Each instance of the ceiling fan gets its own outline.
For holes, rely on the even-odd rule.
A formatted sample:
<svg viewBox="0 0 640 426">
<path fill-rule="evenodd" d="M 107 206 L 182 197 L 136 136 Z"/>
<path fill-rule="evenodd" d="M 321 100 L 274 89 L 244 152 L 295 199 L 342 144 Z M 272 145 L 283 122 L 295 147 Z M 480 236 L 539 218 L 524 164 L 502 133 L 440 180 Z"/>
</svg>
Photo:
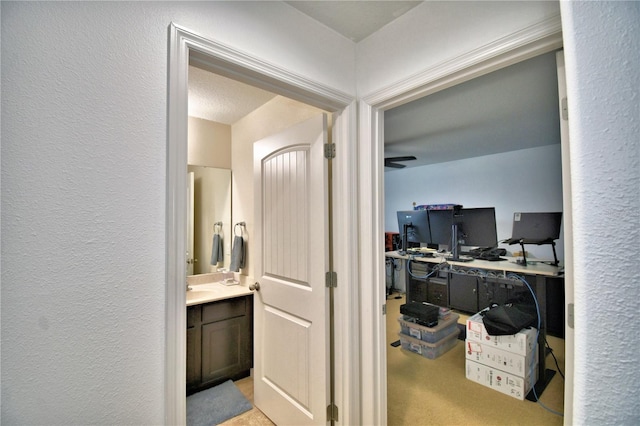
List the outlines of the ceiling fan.
<svg viewBox="0 0 640 426">
<path fill-rule="evenodd" d="M 396 162 L 405 161 L 416 160 L 416 156 L 401 156 L 397 157 L 392 157 L 386 158 L 384 159 L 384 163 L 385 167 L 398 168 L 403 168 L 407 166 L 403 164 L 399 164 Z"/>
</svg>

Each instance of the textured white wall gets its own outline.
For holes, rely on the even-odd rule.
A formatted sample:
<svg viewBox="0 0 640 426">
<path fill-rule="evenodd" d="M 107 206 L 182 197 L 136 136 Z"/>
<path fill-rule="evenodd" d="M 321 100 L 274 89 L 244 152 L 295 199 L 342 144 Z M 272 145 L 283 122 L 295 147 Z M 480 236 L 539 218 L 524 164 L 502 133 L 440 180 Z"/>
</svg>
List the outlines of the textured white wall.
<svg viewBox="0 0 640 426">
<path fill-rule="evenodd" d="M 231 169 L 231 126 L 229 125 L 189 116 L 188 121 L 188 157 L 187 161 L 189 165 L 195 165 Z"/>
<path fill-rule="evenodd" d="M 562 211 L 562 193 L 560 145 L 551 145 L 544 147 L 522 150 L 427 166 L 385 172 L 385 230 L 397 232 L 398 228 L 396 211 L 401 210 L 411 210 L 415 201 L 418 205 L 427 204 L 458 203 L 467 208 L 480 207 L 495 207 L 498 239 L 503 240 L 511 237 L 513 213 L 519 211 Z M 553 253 L 550 246 L 539 246 L 531 245 L 524 248 L 540 259 L 553 259 Z M 562 236 L 557 242 L 558 259 L 563 260 L 564 247 Z M 517 251 L 521 249 L 519 245 L 500 245 L 510 251 Z"/>
<path fill-rule="evenodd" d="M 213 2 L 1 2 L 2 73 L 2 165 L 1 322 L 2 326 L 1 419 L 2 424 L 162 424 L 164 416 L 165 252 L 167 87 L 168 27 L 172 21 L 212 39 L 230 44 L 300 75 L 346 92 L 354 92 L 354 44 L 281 3 Z"/>
<path fill-rule="evenodd" d="M 354 93 L 354 45 L 281 4 L 235 2 L 39 3 L 1 3 L 2 72 L 1 225 L 2 422 L 8 424 L 161 424 L 163 419 L 165 245 L 167 28 L 170 21 L 270 61 L 299 74 L 347 93 Z M 576 345 L 575 424 L 638 424 L 640 408 L 634 394 L 640 380 L 637 359 L 638 336 L 623 325 L 637 323 L 638 315 L 632 303 L 639 298 L 637 255 L 639 163 L 638 158 L 638 2 L 561 2 L 571 113 L 573 190 L 575 210 Z M 416 36 L 399 38 L 398 43 L 372 38 L 358 55 L 362 95 L 437 63 L 439 51 L 450 57 L 465 50 L 446 50 L 447 37 L 420 36 L 429 28 L 438 30 L 437 22 L 415 22 L 410 28 Z M 475 21 L 492 24 L 473 32 L 477 46 L 486 42 L 497 25 L 521 25 L 517 15 L 507 22 L 484 17 Z M 442 28 L 473 33 L 455 17 Z M 432 41 L 431 46 L 415 46 L 415 40 Z M 378 47 L 390 54 L 378 56 Z"/>
<path fill-rule="evenodd" d="M 607 424 L 628 425 L 640 423 L 640 400 L 637 395 L 640 372 L 638 361 L 639 334 L 632 330 L 640 319 L 637 302 L 640 298 L 640 274 L 638 241 L 640 237 L 640 113 L 638 90 L 640 86 L 640 2 L 561 2 L 562 13 L 570 121 L 573 201 L 575 292 L 575 352 L 574 425 Z"/>
</svg>

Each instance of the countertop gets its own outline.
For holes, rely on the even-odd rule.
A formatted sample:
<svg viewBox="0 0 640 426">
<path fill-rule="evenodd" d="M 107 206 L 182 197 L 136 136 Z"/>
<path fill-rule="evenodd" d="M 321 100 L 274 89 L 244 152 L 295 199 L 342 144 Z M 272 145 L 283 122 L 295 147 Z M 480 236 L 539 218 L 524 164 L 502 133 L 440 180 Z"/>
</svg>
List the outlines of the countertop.
<svg viewBox="0 0 640 426">
<path fill-rule="evenodd" d="M 249 285 L 253 284 L 252 278 L 247 276 L 232 272 L 219 272 L 215 273 L 187 276 L 187 283 L 192 289 L 186 292 L 186 305 L 189 306 L 244 296 L 253 294 L 253 291 L 249 289 Z M 223 282 L 228 279 L 239 283 L 232 285 L 225 285 Z"/>
<path fill-rule="evenodd" d="M 468 262 L 463 262 L 448 260 L 444 254 L 438 253 L 431 257 L 414 257 L 407 255 L 402 255 L 395 251 L 385 252 L 385 257 L 389 257 L 401 259 L 406 259 L 410 258 L 414 261 L 430 263 L 448 263 L 449 265 L 467 268 L 475 268 L 488 270 L 526 274 L 549 276 L 563 276 L 564 272 L 564 267 L 550 265 L 538 259 L 528 259 L 528 265 L 517 264 L 517 258 L 508 256 L 500 256 L 506 260 L 498 261 L 487 261 L 478 259 Z"/>
</svg>

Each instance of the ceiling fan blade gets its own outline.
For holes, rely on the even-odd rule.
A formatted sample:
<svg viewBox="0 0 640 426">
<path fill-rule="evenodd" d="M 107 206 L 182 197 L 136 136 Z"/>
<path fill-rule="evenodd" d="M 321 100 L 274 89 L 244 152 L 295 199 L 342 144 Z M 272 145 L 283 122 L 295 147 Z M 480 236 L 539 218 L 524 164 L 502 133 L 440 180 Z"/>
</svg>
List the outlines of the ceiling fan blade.
<svg viewBox="0 0 640 426">
<path fill-rule="evenodd" d="M 406 165 L 395 163 L 398 161 L 405 161 L 416 160 L 416 156 L 400 156 L 396 157 L 388 157 L 384 159 L 384 163 L 385 167 L 398 168 L 404 168 L 407 166 Z"/>
<path fill-rule="evenodd" d="M 385 161 L 394 161 L 392 162 L 401 161 L 405 161 L 416 160 L 416 157 L 414 156 L 399 156 L 397 157 L 391 157 L 385 158 Z"/>
<path fill-rule="evenodd" d="M 394 163 L 395 162 L 387 161 L 385 159 L 385 164 L 384 162 L 385 167 L 398 168 L 405 168 L 406 166 L 402 164 Z"/>
</svg>

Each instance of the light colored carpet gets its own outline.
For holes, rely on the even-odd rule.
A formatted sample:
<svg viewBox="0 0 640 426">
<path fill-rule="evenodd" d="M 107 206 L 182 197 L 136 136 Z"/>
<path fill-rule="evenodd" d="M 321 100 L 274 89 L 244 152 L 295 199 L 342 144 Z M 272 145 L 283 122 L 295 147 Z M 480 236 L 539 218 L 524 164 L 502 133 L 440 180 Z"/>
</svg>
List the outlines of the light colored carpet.
<svg viewBox="0 0 640 426">
<path fill-rule="evenodd" d="M 465 347 L 463 341 L 458 340 L 454 348 L 435 359 L 426 359 L 420 355 L 403 350 L 399 347 L 391 347 L 390 343 L 399 340 L 400 326 L 398 322 L 400 304 L 404 304 L 404 297 L 398 300 L 392 297 L 387 300 L 387 350 L 388 422 L 389 426 L 410 425 L 556 425 L 563 425 L 563 418 L 548 411 L 539 404 L 527 400 L 521 401 L 466 379 L 465 374 Z M 556 411 L 563 411 L 564 380 L 557 372 L 540 398 L 544 405 Z M 547 339 L 557 358 L 562 369 L 564 368 L 564 340 L 548 336 Z M 547 357 L 547 368 L 556 369 L 552 356 Z M 459 322 L 463 324 L 468 316 L 461 315 Z"/>
<path fill-rule="evenodd" d="M 419 355 L 403 350 L 399 347 L 391 347 L 390 343 L 399 339 L 400 326 L 398 322 L 399 308 L 405 298 L 396 299 L 392 297 L 387 300 L 387 350 L 388 426 L 457 425 L 520 425 L 563 425 L 563 417 L 550 413 L 537 403 L 518 400 L 473 382 L 466 379 L 464 367 L 465 363 L 464 342 L 458 341 L 453 349 L 432 361 Z M 564 381 L 557 372 L 540 399 L 544 405 L 555 411 L 563 411 Z M 271 426 L 275 425 L 255 407 L 249 411 L 225 422 L 222 426 Z M 560 368 L 564 370 L 564 340 L 548 335 L 548 341 L 558 359 Z M 234 382 L 247 399 L 253 403 L 253 377 Z M 553 357 L 547 356 L 547 368 L 556 369 Z M 459 322 L 465 323 L 467 316 L 461 315 Z"/>
</svg>

